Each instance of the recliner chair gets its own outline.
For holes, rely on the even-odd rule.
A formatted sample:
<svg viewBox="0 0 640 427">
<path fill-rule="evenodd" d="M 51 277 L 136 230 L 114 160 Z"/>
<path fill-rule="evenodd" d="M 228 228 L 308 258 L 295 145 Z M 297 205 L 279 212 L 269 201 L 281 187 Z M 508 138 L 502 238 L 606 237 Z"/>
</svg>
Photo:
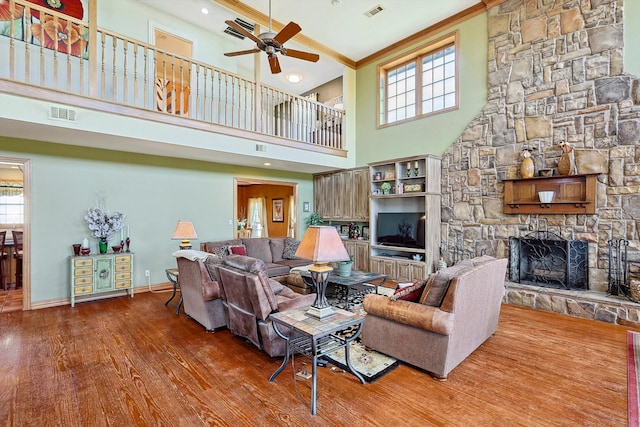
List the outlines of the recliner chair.
<svg viewBox="0 0 640 427">
<path fill-rule="evenodd" d="M 264 262 L 258 259 L 240 255 L 230 255 L 225 258 L 222 264 L 217 265 L 217 277 L 221 286 L 223 299 L 228 318 L 228 327 L 231 332 L 245 338 L 272 357 L 285 355 L 286 349 L 286 342 L 276 334 L 269 316 L 272 313 L 310 305 L 314 302 L 316 297 L 315 293 L 304 295 L 295 292 L 275 280 L 268 278 Z"/>
</svg>

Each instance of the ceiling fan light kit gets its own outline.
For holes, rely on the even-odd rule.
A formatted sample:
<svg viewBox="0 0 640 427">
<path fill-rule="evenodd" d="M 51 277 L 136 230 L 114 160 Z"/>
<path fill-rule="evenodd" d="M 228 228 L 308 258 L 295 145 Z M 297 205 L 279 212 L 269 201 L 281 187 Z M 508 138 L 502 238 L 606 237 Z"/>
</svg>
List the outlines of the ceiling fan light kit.
<svg viewBox="0 0 640 427">
<path fill-rule="evenodd" d="M 230 20 L 224 21 L 228 26 L 256 43 L 256 47 L 254 49 L 224 53 L 224 55 L 229 57 L 247 54 L 257 53 L 261 51 L 266 52 L 271 70 L 273 74 L 281 73 L 281 70 L 277 54 L 279 53 L 282 55 L 313 62 L 319 61 L 319 55 L 292 49 L 286 49 L 283 44 L 301 31 L 301 27 L 294 22 L 290 22 L 277 34 L 271 31 L 271 0 L 269 3 L 269 31 L 260 34 L 256 36 L 244 28 L 234 21 Z"/>
</svg>

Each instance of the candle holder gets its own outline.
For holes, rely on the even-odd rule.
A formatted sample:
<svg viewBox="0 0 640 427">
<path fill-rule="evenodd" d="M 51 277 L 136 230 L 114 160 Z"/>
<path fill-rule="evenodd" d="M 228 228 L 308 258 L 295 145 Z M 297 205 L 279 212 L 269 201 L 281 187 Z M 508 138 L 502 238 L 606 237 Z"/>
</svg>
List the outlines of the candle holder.
<svg viewBox="0 0 640 427">
<path fill-rule="evenodd" d="M 406 175 L 407 173 L 407 177 L 411 177 L 411 168 L 407 168 Z"/>
<path fill-rule="evenodd" d="M 130 252 L 130 239 L 128 236 L 126 239 L 126 252 Z"/>
<path fill-rule="evenodd" d="M 120 243 L 120 247 L 122 252 L 124 252 L 124 248 L 125 244 L 124 240 L 121 240 Z"/>
<path fill-rule="evenodd" d="M 417 176 L 415 177 L 419 176 L 419 169 L 420 168 L 416 167 L 414 169 L 414 176 Z"/>
</svg>

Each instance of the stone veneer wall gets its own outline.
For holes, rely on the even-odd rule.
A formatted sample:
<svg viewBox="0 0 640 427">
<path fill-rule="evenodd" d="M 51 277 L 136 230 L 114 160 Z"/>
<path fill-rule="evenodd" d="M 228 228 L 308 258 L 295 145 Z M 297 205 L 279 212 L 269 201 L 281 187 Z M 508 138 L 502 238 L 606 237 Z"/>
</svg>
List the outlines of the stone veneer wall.
<svg viewBox="0 0 640 427">
<path fill-rule="evenodd" d="M 585 238 L 589 241 L 590 293 L 607 293 L 608 256 L 607 241 L 613 238 L 629 239 L 630 260 L 640 260 L 640 79 L 623 72 L 623 0 L 508 0 L 488 10 L 489 51 L 488 104 L 443 155 L 442 186 L 442 245 L 449 262 L 455 247 L 462 248 L 465 257 L 487 254 L 508 257 L 508 237 L 522 237 L 535 230 L 548 230 L 566 238 Z M 566 141 L 574 147 L 578 173 L 598 172 L 596 215 L 503 215 L 503 178 L 518 178 L 522 150 L 530 150 L 537 169 L 556 167 L 561 154 L 560 141 Z M 506 299 L 523 305 L 540 306 L 535 289 L 508 287 Z M 554 292 L 555 303 L 544 304 L 546 309 L 572 314 L 566 303 L 558 303 L 561 293 Z M 595 317 L 596 308 L 579 302 L 585 309 L 584 317 Z M 621 317 L 637 321 L 637 313 L 628 315 L 624 312 Z M 568 300 L 580 301 L 573 291 Z M 618 312 L 615 307 L 606 310 Z"/>
</svg>

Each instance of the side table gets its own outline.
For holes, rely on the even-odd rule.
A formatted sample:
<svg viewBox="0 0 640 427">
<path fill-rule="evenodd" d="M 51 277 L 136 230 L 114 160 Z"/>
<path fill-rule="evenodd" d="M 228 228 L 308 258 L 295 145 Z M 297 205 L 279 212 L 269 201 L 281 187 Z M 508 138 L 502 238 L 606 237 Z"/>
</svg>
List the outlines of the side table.
<svg viewBox="0 0 640 427">
<path fill-rule="evenodd" d="M 176 268 L 170 268 L 165 270 L 168 279 L 173 285 L 173 292 L 170 298 L 165 302 L 165 306 L 176 296 L 177 290 L 179 287 L 179 270 Z M 179 315 L 180 308 L 183 302 L 182 293 L 180 296 L 176 310 L 176 315 Z"/>
<path fill-rule="evenodd" d="M 363 378 L 352 366 L 350 360 L 350 342 L 356 339 L 361 333 L 365 317 L 342 309 L 334 309 L 336 314 L 320 319 L 307 315 L 309 307 L 308 306 L 275 313 L 270 315 L 276 333 L 286 341 L 286 352 L 282 364 L 271 376 L 269 381 L 273 382 L 286 366 L 290 357 L 298 352 L 310 358 L 312 363 L 311 414 L 316 415 L 317 389 L 317 362 L 319 357 L 336 351 L 341 348 L 345 348 L 345 354 L 347 370 L 359 379 L 361 383 L 365 383 Z M 344 337 L 336 334 L 355 326 L 359 327 L 355 333 L 348 337 Z M 290 330 L 290 335 L 286 335 L 280 330 L 280 326 Z"/>
</svg>

